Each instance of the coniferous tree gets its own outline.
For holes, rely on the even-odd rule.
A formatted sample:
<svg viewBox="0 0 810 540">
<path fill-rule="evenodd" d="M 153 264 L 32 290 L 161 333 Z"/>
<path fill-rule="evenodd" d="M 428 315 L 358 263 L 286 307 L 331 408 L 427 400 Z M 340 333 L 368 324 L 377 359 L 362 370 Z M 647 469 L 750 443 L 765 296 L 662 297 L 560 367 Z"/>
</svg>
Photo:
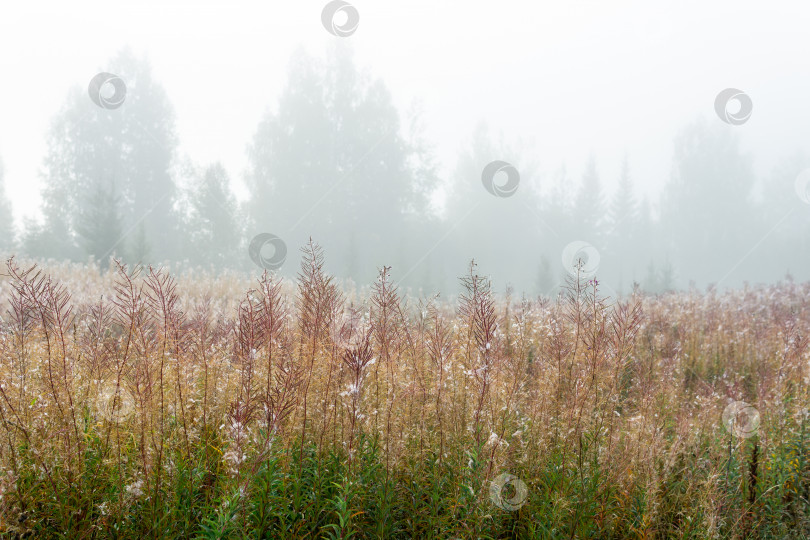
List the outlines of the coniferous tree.
<svg viewBox="0 0 810 540">
<path fill-rule="evenodd" d="M 756 221 L 757 231 L 755 237 L 765 239 L 756 250 L 756 260 L 755 275 L 750 279 L 769 280 L 780 278 L 789 273 L 800 280 L 810 279 L 810 184 L 803 184 L 801 180 L 809 175 L 806 171 L 810 170 L 810 157 L 802 153 L 796 153 L 782 159 L 768 176 L 763 184 L 762 199 L 751 218 Z M 746 272 L 747 277 L 752 272 Z"/>
<path fill-rule="evenodd" d="M 152 259 L 152 249 L 147 236 L 145 223 L 141 222 L 136 225 L 135 230 L 129 243 L 126 252 L 128 262 L 133 265 L 143 265 Z"/>
<path fill-rule="evenodd" d="M 605 220 L 605 211 L 601 185 L 599 177 L 595 158 L 591 156 L 588 161 L 584 174 L 575 199 L 573 208 L 574 218 L 574 228 L 578 240 L 586 241 L 595 246 L 601 247 L 602 233 L 601 228 Z"/>
<path fill-rule="evenodd" d="M 550 295 L 551 291 L 554 286 L 554 274 L 551 268 L 551 263 L 549 257 L 544 254 L 540 257 L 540 262 L 538 266 L 538 273 L 536 287 L 537 293 L 541 295 Z"/>
<path fill-rule="evenodd" d="M 441 250 L 451 263 L 450 270 L 462 260 L 475 260 L 493 280 L 528 290 L 535 284 L 537 267 L 541 253 L 534 246 L 540 246 L 554 235 L 545 225 L 545 216 L 539 211 L 535 164 L 525 157 L 529 153 L 519 147 L 512 147 L 501 140 L 494 140 L 485 124 L 479 124 L 470 142 L 460 153 L 453 175 L 446 205 L 445 232 L 442 236 Z M 494 162 L 502 162 L 495 176 L 487 176 L 488 185 L 503 189 L 490 191 L 484 185 L 484 170 Z M 517 189 L 510 194 L 507 171 L 518 174 Z M 515 246 L 533 246 L 529 249 L 515 249 Z"/>
<path fill-rule="evenodd" d="M 676 140 L 673 173 L 663 193 L 661 201 L 661 221 L 664 252 L 672 256 L 672 263 L 680 279 L 693 280 L 703 284 L 720 282 L 727 287 L 741 282 L 740 277 L 756 263 L 746 255 L 755 245 L 756 224 L 752 217 L 754 210 L 751 198 L 754 176 L 750 157 L 741 152 L 737 135 L 726 125 L 709 125 L 704 121 L 698 121 L 685 129 Z"/>
<path fill-rule="evenodd" d="M 129 250 L 137 239 L 132 235 L 141 231 L 159 259 L 170 258 L 177 253 L 178 221 L 174 210 L 175 188 L 171 170 L 177 143 L 174 131 L 173 111 L 163 88 L 152 79 L 149 65 L 125 50 L 112 59 L 105 70 L 118 76 L 127 88 L 123 103 L 115 109 L 104 109 L 92 101 L 86 88 L 72 88 L 63 108 L 55 118 L 48 135 L 44 169 L 43 212 L 46 221 L 28 234 L 28 251 L 42 256 L 81 258 L 81 253 L 99 255 L 103 249 L 101 245 L 106 239 L 99 226 L 91 226 L 90 221 L 101 215 L 109 222 L 118 222 L 123 236 L 115 248 L 120 252 Z M 107 204 L 107 209 L 92 208 L 97 204 Z M 114 205 L 119 218 L 114 218 L 112 211 Z"/>
<path fill-rule="evenodd" d="M 199 264 L 212 264 L 218 267 L 238 267 L 243 265 L 239 262 L 243 240 L 242 227 L 238 219 L 238 206 L 230 187 L 230 178 L 221 163 L 215 163 L 200 171 L 194 170 L 191 184 L 187 191 L 188 210 L 186 238 L 190 259 Z"/>
<path fill-rule="evenodd" d="M 360 73 L 355 66 L 351 52 L 342 45 L 330 52 L 329 63 L 324 65 L 300 51 L 294 58 L 288 80 L 276 110 L 262 118 L 250 148 L 248 176 L 250 228 L 254 232 L 269 232 L 282 238 L 290 247 L 303 244 L 311 235 L 331 254 L 327 265 L 339 274 L 344 272 L 360 282 L 373 279 L 377 267 L 390 263 L 396 256 L 403 237 L 413 234 L 416 225 L 428 214 L 428 198 L 432 180 L 425 168 L 415 166 L 413 157 L 421 151 L 402 135 L 399 114 L 385 85 Z"/>
<path fill-rule="evenodd" d="M 622 165 L 618 186 L 608 210 L 608 217 L 606 225 L 606 248 L 613 256 L 614 275 L 620 288 L 634 279 L 634 268 L 645 259 L 640 257 L 638 242 L 639 238 L 639 206 L 636 200 L 627 157 L 625 156 Z"/>
<path fill-rule="evenodd" d="M 657 294 L 660 292 L 660 277 L 653 260 L 650 260 L 646 270 L 646 274 L 642 284 L 642 288 L 646 293 Z"/>
<path fill-rule="evenodd" d="M 76 229 L 82 245 L 86 253 L 94 257 L 104 268 L 109 263 L 109 257 L 122 252 L 122 230 L 119 209 L 120 200 L 115 191 L 115 185 L 105 186 L 101 181 L 92 187 L 87 200 L 83 201 L 80 207 L 82 212 L 76 223 Z"/>
<path fill-rule="evenodd" d="M 639 217 L 639 212 L 638 203 L 635 198 L 633 182 L 630 173 L 628 160 L 626 156 L 623 161 L 617 190 L 611 202 L 608 214 L 609 227 L 613 235 L 623 238 L 627 238 L 636 228 Z"/>
</svg>

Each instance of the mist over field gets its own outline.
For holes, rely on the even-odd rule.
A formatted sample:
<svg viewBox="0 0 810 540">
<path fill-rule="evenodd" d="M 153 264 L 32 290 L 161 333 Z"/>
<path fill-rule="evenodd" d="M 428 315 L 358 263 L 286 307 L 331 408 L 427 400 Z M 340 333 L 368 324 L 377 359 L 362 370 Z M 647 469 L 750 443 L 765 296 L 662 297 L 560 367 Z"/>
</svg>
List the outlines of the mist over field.
<svg viewBox="0 0 810 540">
<path fill-rule="evenodd" d="M 810 106 L 806 59 L 810 5 L 795 1 L 571 0 L 564 2 L 355 1 L 47 0 L 0 6 L 0 459 L 0 538 L 293 538 L 810 539 Z"/>
<path fill-rule="evenodd" d="M 788 275 L 806 280 L 810 263 L 810 166 L 810 112 L 802 105 L 810 83 L 800 66 L 807 39 L 799 25 L 806 8 L 780 1 L 763 10 L 746 3 L 670 3 L 654 8 L 639 2 L 574 2 L 566 7 L 505 3 L 489 10 L 473 4 L 373 4 L 334 8 L 334 19 L 315 1 L 275 9 L 255 3 L 174 3 L 131 6 L 81 2 L 69 5 L 38 3 L 7 10 L 0 24 L 5 85 L 0 90 L 0 158 L 5 163 L 0 202 L 0 251 L 34 258 L 108 263 L 112 256 L 131 264 L 182 263 L 257 272 L 267 267 L 293 277 L 300 249 L 310 237 L 325 248 L 329 272 L 365 284 L 387 265 L 398 282 L 412 291 L 458 293 L 458 278 L 473 257 L 501 292 L 509 285 L 521 293 L 555 295 L 572 261 L 589 258 L 603 285 L 625 295 L 637 285 L 646 292 L 774 282 Z M 250 256 L 253 240 L 263 259 Z"/>
</svg>

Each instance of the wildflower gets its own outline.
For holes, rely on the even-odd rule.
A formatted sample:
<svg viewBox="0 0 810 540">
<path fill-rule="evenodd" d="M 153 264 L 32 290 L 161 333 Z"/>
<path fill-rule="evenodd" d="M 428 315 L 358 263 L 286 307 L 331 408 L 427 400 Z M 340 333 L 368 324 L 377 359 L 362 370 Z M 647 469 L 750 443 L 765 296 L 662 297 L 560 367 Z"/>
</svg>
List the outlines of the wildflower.
<svg viewBox="0 0 810 540">
<path fill-rule="evenodd" d="M 142 496 L 144 492 L 142 488 L 144 480 L 140 479 L 126 486 L 125 489 L 126 492 L 134 497 L 138 497 Z"/>
<path fill-rule="evenodd" d="M 231 472 L 235 472 L 237 466 L 244 462 L 246 458 L 245 454 L 234 450 L 230 450 L 223 455 L 223 460 L 227 462 L 231 465 Z"/>
<path fill-rule="evenodd" d="M 495 433 L 491 431 L 491 433 L 485 444 L 487 446 L 509 446 L 508 442 L 502 439 Z"/>
</svg>

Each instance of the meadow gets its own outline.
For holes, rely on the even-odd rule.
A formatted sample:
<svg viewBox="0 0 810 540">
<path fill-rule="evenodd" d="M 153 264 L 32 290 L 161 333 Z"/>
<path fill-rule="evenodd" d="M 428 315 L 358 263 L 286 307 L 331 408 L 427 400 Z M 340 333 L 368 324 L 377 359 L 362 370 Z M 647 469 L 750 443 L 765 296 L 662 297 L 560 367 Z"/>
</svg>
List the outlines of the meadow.
<svg viewBox="0 0 810 540">
<path fill-rule="evenodd" d="M 0 275 L 0 534 L 8 538 L 810 538 L 810 284 L 791 281 L 727 291 L 685 291 L 652 296 L 636 290 L 618 299 L 603 294 L 598 279 L 572 276 L 555 298 L 526 297 L 489 281 L 478 267 L 460 268 L 462 295 L 448 299 L 399 290 L 393 270 L 383 267 L 375 283 L 359 287 L 339 283 L 324 270 L 324 253 L 312 242 L 302 250 L 297 278 L 182 269 L 43 263 L 9 259 Z"/>
</svg>

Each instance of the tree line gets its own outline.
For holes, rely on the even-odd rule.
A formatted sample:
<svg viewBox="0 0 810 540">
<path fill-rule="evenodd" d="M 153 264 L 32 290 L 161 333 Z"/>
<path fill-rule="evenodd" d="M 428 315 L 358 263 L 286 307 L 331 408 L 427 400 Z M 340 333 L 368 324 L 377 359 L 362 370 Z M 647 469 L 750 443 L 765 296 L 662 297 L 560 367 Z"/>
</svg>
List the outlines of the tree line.
<svg viewBox="0 0 810 540">
<path fill-rule="evenodd" d="M 231 178 L 220 162 L 196 164 L 179 158 L 174 111 L 169 95 L 153 77 L 148 62 L 125 49 L 110 60 L 108 70 L 126 82 L 126 101 L 115 110 L 98 107 L 82 88 L 73 88 L 51 123 L 42 170 L 42 221 L 29 218 L 15 231 L 0 162 L 0 252 L 73 261 L 97 260 L 103 266 L 116 256 L 134 265 L 175 261 L 215 268 L 257 269 L 247 247 L 258 233 L 273 233 L 288 246 L 288 259 L 278 271 L 294 276 L 297 251 L 311 236 L 325 248 L 330 273 L 363 284 L 370 283 L 385 264 L 399 284 L 414 290 L 453 292 L 467 261 L 473 259 L 497 282 L 531 294 L 552 294 L 566 275 L 561 255 L 569 243 L 582 240 L 598 252 L 598 280 L 620 294 L 638 286 L 651 293 L 686 287 L 778 280 L 788 273 L 805 280 L 810 272 L 810 207 L 796 195 L 795 179 L 810 163 L 801 152 L 787 157 L 767 178 L 755 178 L 751 157 L 740 149 L 738 127 L 700 118 L 685 126 L 675 139 L 672 172 L 658 201 L 639 197 L 634 185 L 649 179 L 634 177 L 631 160 L 626 157 L 613 193 L 605 190 L 596 159 L 589 160 L 580 179 L 572 177 L 563 165 L 551 175 L 541 175 L 539 161 L 521 146 L 494 136 L 486 125 L 479 125 L 461 151 L 448 179 L 442 178 L 435 153 L 424 135 L 424 119 L 417 113 L 400 114 L 384 82 L 357 68 L 350 49 L 340 46 L 321 61 L 300 50 L 291 60 L 286 83 L 278 103 L 260 118 L 248 149 L 247 200 L 238 202 L 231 189 Z M 482 185 L 482 171 L 495 160 L 511 164 L 519 174 L 519 188 L 506 196 L 494 195 Z M 436 209 L 434 193 L 445 189 L 444 206 Z"/>
</svg>

